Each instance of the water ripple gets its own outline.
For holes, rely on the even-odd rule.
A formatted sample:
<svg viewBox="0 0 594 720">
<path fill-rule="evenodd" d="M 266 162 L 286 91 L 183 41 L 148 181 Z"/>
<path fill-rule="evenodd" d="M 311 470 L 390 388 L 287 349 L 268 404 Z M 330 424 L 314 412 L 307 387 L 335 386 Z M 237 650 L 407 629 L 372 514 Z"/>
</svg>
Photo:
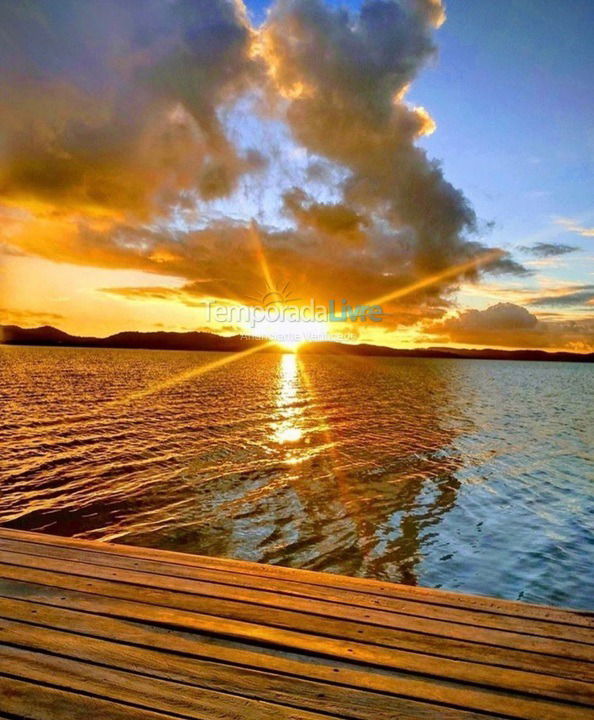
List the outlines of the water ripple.
<svg viewBox="0 0 594 720">
<path fill-rule="evenodd" d="M 261 354 L 125 403 L 121 400 L 174 376 L 211 363 L 216 354 L 196 353 L 22 348 L 0 349 L 0 455 L 0 522 L 12 527 L 239 558 L 534 601 L 586 607 L 594 606 L 594 582 L 591 571 L 594 548 L 593 367 L 589 365 L 280 355 Z"/>
</svg>

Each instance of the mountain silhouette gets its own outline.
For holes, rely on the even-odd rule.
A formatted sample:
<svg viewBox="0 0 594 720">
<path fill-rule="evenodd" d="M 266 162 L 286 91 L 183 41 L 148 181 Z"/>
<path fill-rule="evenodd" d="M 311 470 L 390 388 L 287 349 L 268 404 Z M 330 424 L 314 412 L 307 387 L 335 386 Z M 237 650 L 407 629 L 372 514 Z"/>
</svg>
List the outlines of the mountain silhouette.
<svg viewBox="0 0 594 720">
<path fill-rule="evenodd" d="M 265 340 L 241 335 L 226 337 L 202 331 L 184 332 L 147 332 L 127 331 L 118 333 L 105 338 L 74 336 L 50 326 L 28 329 L 12 325 L 0 325 L 0 339 L 6 345 L 83 347 L 133 349 L 236 352 L 267 344 Z M 566 352 L 548 352 L 540 350 L 517 350 L 446 348 L 440 347 L 401 349 L 365 344 L 352 345 L 336 342 L 313 342 L 300 345 L 300 353 L 333 355 L 342 354 L 364 356 L 440 358 L 540 361 L 594 362 L 594 353 L 585 354 Z M 275 348 L 267 346 L 266 351 L 279 351 Z"/>
</svg>

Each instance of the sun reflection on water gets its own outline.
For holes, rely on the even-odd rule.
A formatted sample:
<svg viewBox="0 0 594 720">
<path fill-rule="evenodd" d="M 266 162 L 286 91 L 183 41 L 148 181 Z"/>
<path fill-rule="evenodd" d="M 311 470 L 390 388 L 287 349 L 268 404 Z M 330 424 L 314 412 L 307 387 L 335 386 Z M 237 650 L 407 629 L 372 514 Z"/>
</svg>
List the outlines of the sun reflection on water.
<svg viewBox="0 0 594 720">
<path fill-rule="evenodd" d="M 294 443 L 301 439 L 303 433 L 301 429 L 293 427 L 287 427 L 287 428 L 280 430 L 276 433 L 276 438 L 281 444 Z"/>
<path fill-rule="evenodd" d="M 281 356 L 279 370 L 279 383 L 277 397 L 278 420 L 276 424 L 273 437 L 275 442 L 281 445 L 296 446 L 288 450 L 285 462 L 294 463 L 301 461 L 300 453 L 297 446 L 303 438 L 304 434 L 303 422 L 304 418 L 303 407 L 298 403 L 300 386 L 299 379 L 299 368 L 296 355 L 292 353 L 286 353 Z"/>
<path fill-rule="evenodd" d="M 586 364 L 551 363 L 548 367 L 519 363 L 491 363 L 262 352 L 249 355 L 30 347 L 0 347 L 0 500 L 0 523 L 14 528 L 248 560 L 428 586 L 440 584 L 468 592 L 482 592 L 539 602 L 592 606 L 593 586 L 588 563 L 588 503 L 591 496 L 591 368 Z M 541 404 L 543 382 L 558 402 Z M 543 573 L 533 575 L 535 557 Z"/>
</svg>

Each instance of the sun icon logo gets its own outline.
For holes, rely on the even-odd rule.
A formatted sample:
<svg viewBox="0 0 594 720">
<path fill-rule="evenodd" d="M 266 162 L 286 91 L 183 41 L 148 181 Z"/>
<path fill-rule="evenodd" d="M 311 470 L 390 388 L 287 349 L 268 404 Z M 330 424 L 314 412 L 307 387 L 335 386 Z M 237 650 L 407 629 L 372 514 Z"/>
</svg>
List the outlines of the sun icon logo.
<svg viewBox="0 0 594 720">
<path fill-rule="evenodd" d="M 267 285 L 265 290 L 261 296 L 248 296 L 250 300 L 256 301 L 258 307 L 264 310 L 277 306 L 285 307 L 291 303 L 299 301 L 299 298 L 291 296 L 289 280 L 282 288 L 275 288 Z"/>
</svg>

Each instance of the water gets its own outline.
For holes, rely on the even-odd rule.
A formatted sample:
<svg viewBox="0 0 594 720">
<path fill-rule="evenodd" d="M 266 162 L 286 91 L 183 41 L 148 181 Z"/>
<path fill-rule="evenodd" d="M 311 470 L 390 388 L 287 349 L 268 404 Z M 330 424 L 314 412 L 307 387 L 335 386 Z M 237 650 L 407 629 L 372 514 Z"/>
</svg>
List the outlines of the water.
<svg viewBox="0 0 594 720">
<path fill-rule="evenodd" d="M 204 353 L 1 347 L 0 352 L 0 523 L 9 527 L 265 562 L 531 601 L 585 608 L 594 608 L 594 414 L 592 402 L 594 366 L 581 364 L 306 356 L 258 354 L 225 365 L 230 356 Z M 168 382 L 176 375 L 186 376 L 183 383 Z"/>
</svg>

